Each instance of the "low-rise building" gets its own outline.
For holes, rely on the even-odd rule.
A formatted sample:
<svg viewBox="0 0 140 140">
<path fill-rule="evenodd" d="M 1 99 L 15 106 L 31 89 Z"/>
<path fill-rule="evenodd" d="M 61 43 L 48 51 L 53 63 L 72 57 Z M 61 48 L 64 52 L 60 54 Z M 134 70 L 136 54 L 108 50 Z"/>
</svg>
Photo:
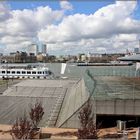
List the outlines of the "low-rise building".
<svg viewBox="0 0 140 140">
<path fill-rule="evenodd" d="M 10 53 L 10 55 L 5 55 L 1 57 L 1 62 L 4 63 L 6 62 L 11 63 L 35 63 L 36 61 L 36 56 L 32 54 L 29 54 L 29 55 L 25 52 L 21 52 L 17 51 L 16 53 Z"/>
<path fill-rule="evenodd" d="M 48 56 L 45 55 L 41 53 L 40 52 L 37 56 L 37 62 L 47 62 L 48 60 Z"/>
<path fill-rule="evenodd" d="M 87 61 L 90 62 L 95 62 L 101 59 L 102 58 L 102 54 L 96 53 L 88 53 L 87 56 Z"/>
</svg>

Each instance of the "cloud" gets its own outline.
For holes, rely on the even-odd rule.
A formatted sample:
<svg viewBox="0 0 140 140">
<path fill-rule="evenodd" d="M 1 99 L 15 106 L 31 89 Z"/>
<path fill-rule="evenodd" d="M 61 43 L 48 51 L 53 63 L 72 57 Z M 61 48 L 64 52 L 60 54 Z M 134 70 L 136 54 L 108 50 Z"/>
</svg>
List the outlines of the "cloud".
<svg viewBox="0 0 140 140">
<path fill-rule="evenodd" d="M 134 1 L 116 1 L 116 3 L 103 7 L 99 9 L 94 13 L 88 14 L 90 15 L 82 14 L 78 13 L 70 15 L 66 15 L 65 12 L 67 10 L 72 10 L 73 6 L 67 1 L 61 1 L 60 4 L 61 10 L 54 10 L 48 6 L 40 6 L 34 9 L 12 10 L 4 3 L 0 3 L 0 10 L 3 12 L 0 12 L 0 43 L 7 47 L 5 47 L 5 51 L 8 50 L 10 51 L 22 48 L 24 48 L 30 44 L 37 39 L 37 40 L 50 43 L 47 48 L 52 51 L 62 53 L 68 53 L 89 52 L 87 51 L 96 52 L 119 52 L 123 51 L 128 47 L 134 48 L 138 46 L 136 42 L 140 33 L 140 21 L 133 18 L 133 13 L 138 3 Z"/>
<path fill-rule="evenodd" d="M 62 0 L 61 2 L 60 0 L 60 7 L 65 10 L 72 10 L 73 8 L 74 7 L 70 4 L 72 3 L 70 3 L 66 0 Z"/>
<path fill-rule="evenodd" d="M 118 34 L 120 35 L 116 35 L 115 40 L 123 42 L 130 42 L 137 41 L 138 35 L 134 34 Z"/>
<path fill-rule="evenodd" d="M 6 9 L 9 9 L 8 4 L 7 6 L 5 2 L 1 2 L 0 7 L 0 12 L 1 10 L 0 15 L 0 22 L 2 22 L 11 17 L 10 11 Z"/>
<path fill-rule="evenodd" d="M 65 17 L 59 25 L 51 25 L 46 27 L 48 28 L 41 30 L 38 34 L 40 40 L 45 40 L 46 37 L 48 41 L 52 42 L 57 41 L 55 42 L 72 41 L 87 38 L 100 38 L 109 37 L 113 35 L 113 34 L 124 33 L 133 33 L 137 32 L 140 33 L 140 22 L 138 22 L 129 17 L 131 13 L 134 9 L 136 5 L 136 3 L 132 2 L 116 2 L 116 4 L 113 4 L 106 7 L 102 8 L 93 14 L 89 15 L 79 14 L 72 15 Z M 54 34 L 55 31 L 55 36 Z"/>
<path fill-rule="evenodd" d="M 1 36 L 0 44 L 2 44 L 8 48 L 7 50 L 14 50 L 18 48 L 23 48 L 24 45 L 22 44 L 27 44 L 27 41 L 30 45 L 32 43 L 37 36 L 38 31 L 44 28 L 48 25 L 50 25 L 59 21 L 63 17 L 64 13 L 64 11 L 62 10 L 53 10 L 48 6 L 41 7 L 43 6 L 41 6 L 36 8 L 32 10 L 31 9 L 15 10 L 10 10 L 10 7 L 7 6 L 6 3 L 0 3 L 0 38 Z"/>
<path fill-rule="evenodd" d="M 58 21 L 62 18 L 64 13 L 62 12 L 64 11 L 58 10 L 54 10 L 54 11 L 48 6 L 44 7 L 38 7 L 36 11 L 35 10 L 34 14 L 36 18 L 37 23 L 41 26 L 42 29 L 44 25 L 45 26 L 46 26 Z"/>
<path fill-rule="evenodd" d="M 79 48 L 80 51 L 84 51 L 87 49 L 95 51 L 97 51 L 106 50 L 100 48 L 105 48 L 109 51 L 114 49 L 118 51 L 124 49 L 128 46 L 128 42 L 132 41 L 132 42 L 136 41 L 137 39 L 138 34 L 140 34 L 140 21 L 132 18 L 133 17 L 132 15 L 135 9 L 137 4 L 136 1 L 116 1 L 116 3 L 104 7 L 98 10 L 94 13 L 89 15 L 82 14 L 78 14 L 70 15 L 64 18 L 63 19 L 61 23 L 57 25 L 50 25 L 43 29 L 38 32 L 38 36 L 41 41 L 46 41 L 50 43 L 62 44 L 60 49 L 61 49 L 63 45 L 66 50 L 70 47 L 65 47 L 62 42 L 72 42 L 75 47 Z M 81 43 L 81 40 L 84 40 L 84 45 L 78 45 L 76 47 L 74 42 Z M 133 42 L 131 47 L 135 47 Z M 100 41 L 102 40 L 105 44 L 105 45 Z M 93 40 L 94 41 L 89 41 L 89 40 Z M 55 45 L 55 49 L 56 47 L 57 45 Z M 111 39 L 112 41 L 109 40 Z M 114 40 L 116 39 L 117 41 Z M 118 41 L 119 43 L 116 42 Z M 59 48 L 60 44 L 58 47 Z"/>
</svg>

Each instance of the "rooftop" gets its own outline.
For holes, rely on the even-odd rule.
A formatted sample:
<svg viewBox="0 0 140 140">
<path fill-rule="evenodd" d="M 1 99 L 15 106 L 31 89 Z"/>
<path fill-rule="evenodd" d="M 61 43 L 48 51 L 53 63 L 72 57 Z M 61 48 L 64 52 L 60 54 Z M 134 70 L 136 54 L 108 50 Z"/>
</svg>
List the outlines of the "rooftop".
<svg viewBox="0 0 140 140">
<path fill-rule="evenodd" d="M 12 86 L 7 89 L 0 97 L 0 124 L 12 124 L 15 120 L 18 116 L 19 117 L 23 116 L 26 111 L 27 113 L 30 107 L 31 103 L 34 104 L 37 100 L 41 101 L 44 108 L 44 112 L 45 112 L 43 119 L 40 124 L 40 126 L 48 126 L 52 120 L 54 124 L 56 120 L 62 103 L 66 93 L 68 94 L 73 85 L 76 84 L 77 80 L 24 80 L 19 83 Z M 54 111 L 56 112 L 53 117 L 52 115 L 52 111 Z M 53 118 L 53 119 L 51 118 L 52 116 Z"/>
<path fill-rule="evenodd" d="M 140 61 L 140 54 L 134 54 L 136 55 L 125 56 L 127 57 L 122 57 L 118 58 L 118 60 L 125 61 Z"/>
<path fill-rule="evenodd" d="M 95 76 L 94 79 L 96 81 L 95 90 L 93 94 L 93 96 L 97 99 L 140 99 L 140 93 L 139 95 L 140 89 L 140 78 L 125 77 L 119 76 Z"/>
</svg>

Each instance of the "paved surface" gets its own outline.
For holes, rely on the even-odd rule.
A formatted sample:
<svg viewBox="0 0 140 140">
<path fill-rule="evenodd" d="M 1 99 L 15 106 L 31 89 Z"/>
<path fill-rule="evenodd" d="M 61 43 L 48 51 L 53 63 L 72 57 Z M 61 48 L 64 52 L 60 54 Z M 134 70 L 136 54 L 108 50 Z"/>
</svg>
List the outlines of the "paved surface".
<svg viewBox="0 0 140 140">
<path fill-rule="evenodd" d="M 68 133 L 73 133 L 77 132 L 77 129 L 73 129 L 57 128 L 48 128 L 42 127 L 41 129 L 41 133 L 45 134 L 50 133 L 52 134 L 51 138 L 49 138 L 55 140 L 53 139 L 59 140 L 66 139 L 64 140 L 73 139 L 71 140 L 77 139 L 77 137 L 73 135 L 68 135 Z M 110 135 L 117 134 L 118 131 L 117 128 L 113 127 L 114 128 L 110 128 L 100 129 L 98 135 L 100 140 L 121 140 L 136 139 L 136 134 L 137 128 L 132 128 L 131 130 L 127 130 L 128 135 L 126 135 L 122 138 L 101 138 L 104 137 L 106 135 L 112 134 Z M 12 140 L 12 138 L 9 132 L 9 131 L 11 128 L 11 126 L 9 125 L 0 125 L 0 130 L 3 132 L 0 132 L 0 140 Z M 121 131 L 120 133 L 122 133 Z"/>
<path fill-rule="evenodd" d="M 46 134 L 51 133 L 52 135 L 50 139 L 54 139 L 53 140 L 55 139 L 60 140 L 64 139 L 66 140 L 71 139 L 75 140 L 73 139 L 77 139 L 77 138 L 76 136 L 72 136 L 71 134 L 71 136 L 67 135 L 63 136 L 59 135 L 56 134 L 61 134 L 65 133 L 70 132 L 70 133 L 77 132 L 77 129 L 72 129 L 58 128 L 48 128 L 42 127 L 41 129 L 41 133 L 45 135 Z M 3 132 L 0 132 L 0 140 L 12 140 L 12 138 L 9 132 L 11 130 L 11 126 L 9 125 L 0 125 L 0 130 Z M 47 139 L 49 138 L 44 138 Z"/>
<path fill-rule="evenodd" d="M 0 95 L 3 94 L 4 91 L 8 89 L 7 88 L 12 86 L 13 85 L 18 83 L 22 81 L 18 79 L 13 79 L 15 80 L 11 80 L 5 81 L 4 79 L 3 83 L 0 84 Z M 0 80 L 2 80 L 1 78 Z"/>
</svg>

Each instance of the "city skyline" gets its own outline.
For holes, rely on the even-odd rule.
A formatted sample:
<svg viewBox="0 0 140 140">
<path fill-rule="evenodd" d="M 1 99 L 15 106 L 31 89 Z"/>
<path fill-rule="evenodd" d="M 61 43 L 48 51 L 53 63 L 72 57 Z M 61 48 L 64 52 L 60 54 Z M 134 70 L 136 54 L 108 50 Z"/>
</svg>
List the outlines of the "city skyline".
<svg viewBox="0 0 140 140">
<path fill-rule="evenodd" d="M 126 49 L 132 50 L 139 47 L 140 31 L 140 10 L 139 1 L 115 1 L 111 0 L 107 1 L 104 0 L 100 2 L 96 1 L 56 1 L 34 1 L 36 0 L 28 1 L 13 1 L 0 2 L 0 11 L 2 11 L 0 14 L 0 52 L 7 53 L 18 50 L 23 50 L 28 46 L 33 43 L 39 44 L 42 43 L 47 44 L 48 53 L 56 55 L 84 53 L 90 52 L 107 53 L 120 52 L 124 53 Z"/>
</svg>

